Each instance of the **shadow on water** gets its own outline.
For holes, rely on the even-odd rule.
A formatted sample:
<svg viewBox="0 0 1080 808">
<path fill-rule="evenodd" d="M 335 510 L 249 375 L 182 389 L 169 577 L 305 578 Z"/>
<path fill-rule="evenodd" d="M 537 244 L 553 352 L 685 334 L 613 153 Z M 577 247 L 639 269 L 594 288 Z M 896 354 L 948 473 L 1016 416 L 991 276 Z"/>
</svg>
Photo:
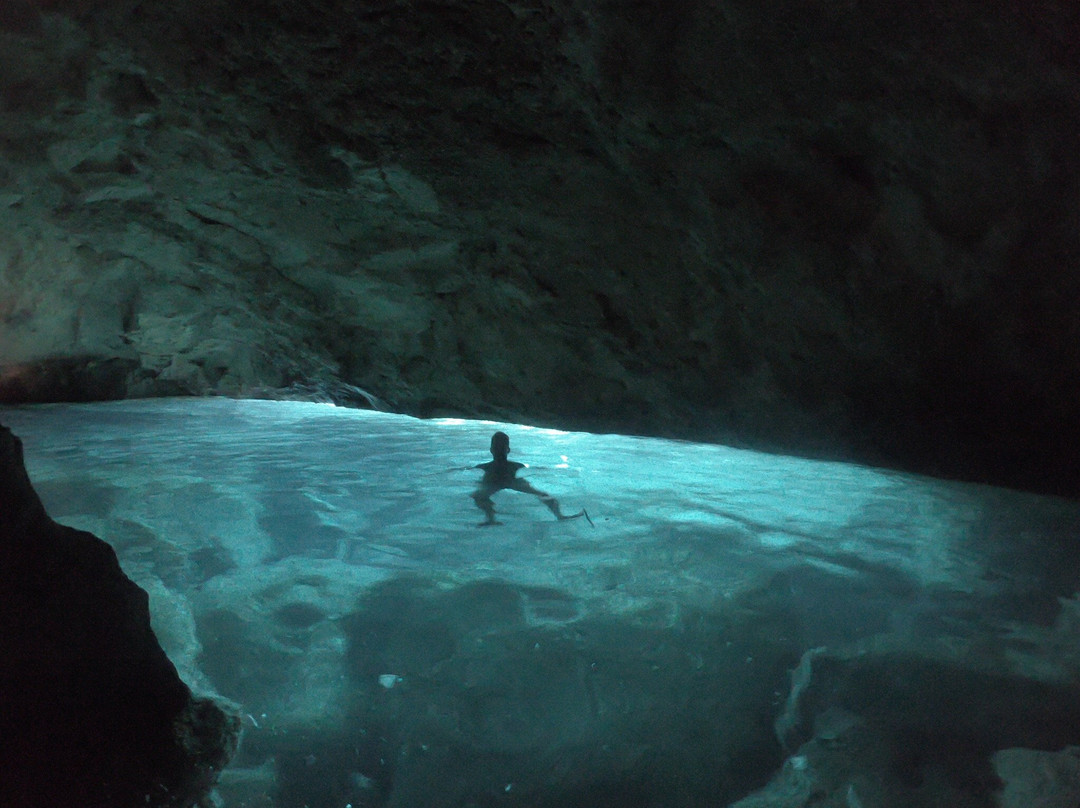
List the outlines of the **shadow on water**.
<svg viewBox="0 0 1080 808">
<path fill-rule="evenodd" d="M 247 757 L 277 756 L 280 805 L 337 806 L 406 806 L 519 805 L 581 808 L 600 806 L 693 806 L 725 803 L 761 785 L 778 766 L 782 755 L 771 725 L 798 653 L 787 625 L 764 626 L 759 614 L 751 625 L 734 618 L 685 609 L 674 626 L 653 624 L 651 615 L 584 616 L 570 593 L 488 580 L 456 586 L 417 577 L 402 577 L 373 588 L 344 619 L 351 707 L 342 728 L 326 735 L 262 736 L 253 732 L 243 747 Z"/>
<path fill-rule="evenodd" d="M 241 766 L 276 759 L 277 805 L 321 808 L 490 806 L 692 808 L 730 804 L 766 783 L 784 759 L 775 722 L 784 710 L 799 655 L 816 643 L 834 648 L 896 633 L 898 622 L 943 619 L 942 609 L 957 608 L 944 594 L 920 590 L 911 577 L 852 556 L 839 566 L 835 555 L 787 570 L 718 608 L 617 613 L 591 611 L 569 591 L 489 580 L 466 583 L 416 576 L 399 576 L 372 587 L 338 623 L 344 634 L 348 702 L 332 730 L 250 734 L 243 747 Z M 885 785 L 913 807 L 949 804 L 988 808 L 1000 784 L 989 764 L 989 753 L 1014 743 L 1061 744 L 1074 737 L 1080 702 L 1072 690 L 920 656 L 917 643 L 894 651 L 821 657 L 792 724 L 800 741 L 827 746 L 842 773 L 860 765 L 884 773 Z M 843 745 L 818 739 L 812 727 L 836 711 L 859 716 Z M 275 612 L 275 620 L 302 630 L 319 622 L 320 614 L 294 609 Z M 274 682 L 272 654 L 246 663 L 261 666 L 260 678 Z"/>
<path fill-rule="evenodd" d="M 334 557 L 340 542 L 348 540 L 349 534 L 338 526 L 326 524 L 320 519 L 312 501 L 304 495 L 305 477 L 289 464 L 273 463 L 261 469 L 265 483 L 257 497 L 262 511 L 256 522 L 271 540 L 277 559 L 293 555 L 310 555 L 318 557 Z"/>
</svg>

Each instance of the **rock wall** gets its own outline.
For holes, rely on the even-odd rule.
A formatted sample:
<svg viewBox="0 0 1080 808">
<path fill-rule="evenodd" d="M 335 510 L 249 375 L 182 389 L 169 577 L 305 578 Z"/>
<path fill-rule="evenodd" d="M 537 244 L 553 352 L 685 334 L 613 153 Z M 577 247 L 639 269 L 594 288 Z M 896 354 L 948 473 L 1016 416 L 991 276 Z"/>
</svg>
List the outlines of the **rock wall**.
<svg viewBox="0 0 1080 808">
<path fill-rule="evenodd" d="M 315 2 L 200 0 L 181 12 L 161 0 L 57 0 L 48 6 L 12 3 L 0 22 L 0 399 L 21 400 L 183 394 L 321 394 L 366 405 L 371 395 L 398 411 L 506 417 L 569 426 L 666 434 L 851 458 L 1074 495 L 1080 492 L 1079 425 L 1072 402 L 1080 395 L 1080 78 L 1074 4 L 953 0 L 919 12 L 895 2 L 829 4 L 698 0 L 587 3 L 583 0 Z"/>
<path fill-rule="evenodd" d="M 9 808 L 37 808 L 54 805 L 78 805 L 90 808 L 124 808 L 138 806 L 192 806 L 205 796 L 236 748 L 239 722 L 208 699 L 194 698 L 158 644 L 151 629 L 147 594 L 122 574 L 113 549 L 95 536 L 54 523 L 46 514 L 25 472 L 21 443 L 6 428 L 0 427 L 0 595 L 4 605 L 0 615 L 0 803 Z"/>
</svg>

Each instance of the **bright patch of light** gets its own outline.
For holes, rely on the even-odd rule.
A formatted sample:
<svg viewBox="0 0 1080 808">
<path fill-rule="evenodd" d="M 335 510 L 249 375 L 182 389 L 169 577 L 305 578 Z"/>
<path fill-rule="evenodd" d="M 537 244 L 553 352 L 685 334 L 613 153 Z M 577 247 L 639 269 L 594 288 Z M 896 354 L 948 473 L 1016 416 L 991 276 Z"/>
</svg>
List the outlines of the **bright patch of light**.
<svg viewBox="0 0 1080 808">
<path fill-rule="evenodd" d="M 569 435 L 569 432 L 547 427 L 540 427 L 528 425 L 522 425 L 514 424 L 513 427 L 518 430 L 534 432 L 540 435 L 558 437 Z"/>
<path fill-rule="evenodd" d="M 1080 533 L 1080 509 L 1070 503 L 840 463 L 829 463 L 688 442 L 593 434 L 461 418 L 422 419 L 316 403 L 198 399 L 156 399 L 0 410 L 3 422 L 23 439 L 29 472 L 48 508 L 64 512 L 66 522 L 113 538 L 135 523 L 184 553 L 198 553 L 212 536 L 216 551 L 235 565 L 230 575 L 259 577 L 286 556 L 295 563 L 334 565 L 343 580 L 377 580 L 405 570 L 488 576 L 529 586 L 570 586 L 574 598 L 611 600 L 610 609 L 636 609 L 655 595 L 664 604 L 710 602 L 721 592 L 736 593 L 762 586 L 782 570 L 813 570 L 832 582 L 864 579 L 871 590 L 886 576 L 942 592 L 982 592 L 1031 558 L 1012 563 L 1012 546 L 988 543 L 987 536 L 1041 536 L 1056 548 Z M 502 490 L 492 497 L 501 526 L 475 530 L 483 516 L 472 497 L 481 476 L 475 465 L 488 461 L 492 428 L 508 432 L 514 461 L 529 464 L 528 483 L 555 498 L 567 515 L 587 508 L 591 520 L 557 521 L 537 497 Z M 120 556 L 135 571 L 144 570 L 144 558 L 136 552 Z M 899 613 L 909 606 L 903 599 L 892 606 Z M 75 506 L 67 492 L 80 490 Z"/>
</svg>

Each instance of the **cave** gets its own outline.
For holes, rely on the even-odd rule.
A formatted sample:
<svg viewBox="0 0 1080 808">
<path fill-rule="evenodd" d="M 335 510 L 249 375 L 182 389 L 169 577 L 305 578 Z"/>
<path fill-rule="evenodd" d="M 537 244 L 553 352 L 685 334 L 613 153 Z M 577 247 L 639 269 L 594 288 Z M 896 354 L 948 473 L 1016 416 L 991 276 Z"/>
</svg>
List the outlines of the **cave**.
<svg viewBox="0 0 1080 808">
<path fill-rule="evenodd" d="M 820 4 L 795 0 L 197 0 L 1 0 L 0 5 L 0 420 L 23 444 L 5 460 L 11 506 L 94 571 L 114 577 L 138 640 L 168 692 L 168 718 L 217 738 L 196 749 L 197 775 L 164 772 L 177 793 L 150 795 L 146 770 L 125 794 L 166 805 L 236 808 L 451 806 L 811 806 L 1025 805 L 1038 792 L 1075 806 L 1079 727 L 1080 318 L 1080 9 L 1066 1 L 948 0 L 923 9 L 888 0 Z M 524 486 L 496 493 L 490 514 L 474 489 L 494 431 L 508 433 Z M 37 570 L 25 524 L 0 514 L 8 553 Z M 50 769 L 42 762 L 6 797 L 21 808 Z M 11 573 L 0 596 L 12 609 L 30 591 Z"/>
</svg>

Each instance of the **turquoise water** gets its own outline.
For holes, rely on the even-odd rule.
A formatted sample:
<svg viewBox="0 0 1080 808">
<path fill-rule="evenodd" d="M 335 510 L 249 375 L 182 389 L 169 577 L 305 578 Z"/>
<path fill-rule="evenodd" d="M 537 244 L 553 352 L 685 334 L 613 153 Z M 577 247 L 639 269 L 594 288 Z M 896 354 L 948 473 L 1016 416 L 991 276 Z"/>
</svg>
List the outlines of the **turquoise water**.
<svg viewBox="0 0 1080 808">
<path fill-rule="evenodd" d="M 1080 668 L 1080 621 L 1074 626 L 1080 508 L 1077 503 L 876 469 L 667 440 L 562 432 L 510 424 L 413 418 L 306 403 L 178 399 L 0 409 L 0 420 L 23 439 L 30 477 L 55 520 L 96 533 L 114 546 L 126 572 L 149 592 L 156 633 L 189 685 L 228 698 L 245 717 L 244 747 L 216 794 L 220 805 L 727 805 L 763 786 L 798 749 L 781 747 L 774 725 L 789 700 L 793 668 L 813 648 L 847 658 L 880 650 L 968 670 L 1068 684 Z M 493 497 L 502 525 L 478 528 L 483 515 L 470 500 L 494 430 L 510 434 L 511 459 L 530 464 L 521 476 L 556 497 L 568 513 L 586 508 L 592 520 L 556 521 L 537 498 L 507 490 Z M 833 774 L 838 795 L 862 781 Z M 802 742 L 822 741 L 808 728 Z"/>
</svg>

